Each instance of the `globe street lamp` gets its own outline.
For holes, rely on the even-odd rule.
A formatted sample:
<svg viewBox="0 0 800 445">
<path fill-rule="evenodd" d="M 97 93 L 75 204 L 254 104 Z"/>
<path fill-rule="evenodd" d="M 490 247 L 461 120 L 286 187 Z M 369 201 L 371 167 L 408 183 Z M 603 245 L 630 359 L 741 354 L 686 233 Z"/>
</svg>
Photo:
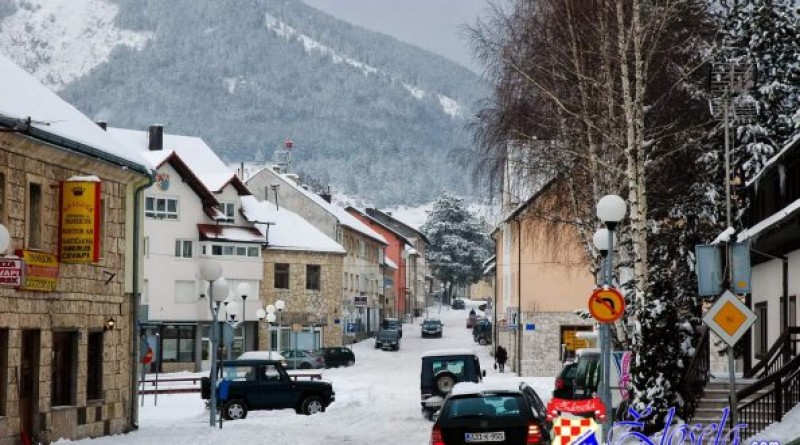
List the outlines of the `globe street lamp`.
<svg viewBox="0 0 800 445">
<path fill-rule="evenodd" d="M 211 350 L 210 403 L 210 426 L 215 426 L 217 405 L 216 395 L 217 379 L 217 351 L 218 345 L 217 324 L 220 304 L 228 294 L 227 284 L 222 277 L 222 267 L 220 263 L 212 260 L 205 260 L 200 265 L 200 273 L 202 278 L 209 282 L 209 306 L 211 313 L 212 319 L 210 328 L 212 344 Z"/>
<path fill-rule="evenodd" d="M 602 229 L 595 233 L 593 240 L 595 245 L 601 253 L 605 250 L 607 254 L 605 255 L 606 271 L 604 282 L 604 287 L 612 287 L 613 265 L 614 231 L 617 225 L 625 216 L 627 207 L 623 199 L 616 195 L 606 195 L 599 200 L 596 207 L 596 213 L 599 219 L 605 223 L 607 229 Z M 600 333 L 602 368 L 602 383 L 601 398 L 606 410 L 606 418 L 603 424 L 603 438 L 607 437 L 611 428 L 612 412 L 612 399 L 610 385 L 611 345 L 610 323 L 601 323 Z M 603 243 L 603 237 L 608 241 Z"/>
<path fill-rule="evenodd" d="M 251 292 L 251 287 L 247 282 L 243 282 L 237 285 L 236 292 L 242 300 L 242 322 L 244 323 L 243 328 L 243 351 L 247 351 L 246 334 L 246 327 L 247 327 L 245 318 L 246 310 L 246 301 L 247 297 Z"/>
<path fill-rule="evenodd" d="M 271 313 L 260 307 L 256 312 L 257 318 L 261 321 L 266 320 L 267 324 L 267 333 L 271 332 L 272 324 L 276 321 L 276 317 L 274 313 L 274 306 L 271 305 L 267 307 L 272 309 Z M 269 359 L 273 358 L 272 357 L 272 351 L 269 347 Z"/>
<path fill-rule="evenodd" d="M 276 310 L 277 308 L 278 314 L 277 318 L 278 320 L 278 329 L 277 344 L 277 348 L 278 354 L 281 354 L 281 347 L 282 327 L 282 323 L 281 316 L 282 312 L 285 307 L 285 302 L 282 300 L 277 300 L 274 306 Z"/>
<path fill-rule="evenodd" d="M 238 303 L 237 303 L 229 297 L 229 300 L 225 302 L 225 322 L 230 326 L 232 335 L 231 334 L 230 343 L 226 344 L 226 355 L 228 360 L 232 360 L 232 353 L 235 330 L 239 325 L 241 321 L 238 319 L 239 313 Z"/>
</svg>

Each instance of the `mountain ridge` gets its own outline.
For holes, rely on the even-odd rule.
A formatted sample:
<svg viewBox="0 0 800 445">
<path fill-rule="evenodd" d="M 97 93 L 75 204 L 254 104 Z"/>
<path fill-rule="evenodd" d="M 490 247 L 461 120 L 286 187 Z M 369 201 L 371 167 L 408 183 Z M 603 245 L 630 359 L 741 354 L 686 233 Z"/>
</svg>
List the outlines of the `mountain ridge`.
<svg viewBox="0 0 800 445">
<path fill-rule="evenodd" d="M 452 168 L 451 153 L 472 148 L 465 127 L 472 105 L 489 90 L 473 72 L 445 58 L 333 18 L 297 0 L 243 0 L 233 9 L 212 0 L 159 2 L 155 0 L 84 0 L 84 4 L 96 3 L 117 8 L 112 24 L 119 30 L 105 30 L 103 36 L 124 36 L 115 43 L 107 40 L 99 44 L 106 58 L 72 81 L 66 82 L 60 94 L 91 117 L 109 121 L 110 125 L 141 129 L 154 122 L 164 123 L 166 132 L 202 136 L 227 161 L 267 161 L 286 137 L 296 141 L 295 161 L 298 170 L 347 194 L 362 197 L 380 205 L 425 203 L 445 189 L 470 196 L 472 183 L 462 169 Z M 33 10 L 42 0 L 0 0 L 0 5 L 25 2 Z M 5 33 L 7 21 L 20 11 L 0 21 L 0 33 Z M 110 28 L 107 12 L 98 23 Z M 7 51 L 8 45 L 0 39 L 0 50 Z"/>
</svg>

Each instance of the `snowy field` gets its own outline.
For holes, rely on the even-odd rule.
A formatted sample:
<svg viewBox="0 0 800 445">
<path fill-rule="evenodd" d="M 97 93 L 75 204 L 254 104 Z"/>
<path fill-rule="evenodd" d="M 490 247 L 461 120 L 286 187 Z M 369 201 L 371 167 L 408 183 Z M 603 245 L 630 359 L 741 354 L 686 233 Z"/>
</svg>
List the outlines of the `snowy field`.
<svg viewBox="0 0 800 445">
<path fill-rule="evenodd" d="M 450 348 L 471 348 L 479 354 L 481 365 L 488 373 L 487 379 L 516 378 L 508 374 L 501 375 L 494 371 L 489 346 L 482 347 L 472 341 L 471 330 L 466 329 L 465 324 L 470 306 L 477 306 L 478 302 L 468 302 L 467 310 L 452 310 L 442 307 L 440 317 L 444 323 L 443 338 L 421 339 L 419 317 L 414 324 L 405 324 L 400 352 L 376 350 L 371 339 L 352 345 L 357 360 L 353 367 L 323 370 L 323 379 L 332 382 L 337 399 L 324 413 L 313 416 L 296 415 L 293 410 L 250 412 L 245 420 L 225 422 L 222 430 L 208 426 L 209 417 L 199 394 L 158 395 L 158 405 L 154 407 L 152 394 L 145 397 L 145 405 L 140 412 L 139 430 L 128 434 L 80 441 L 60 440 L 56 444 L 121 445 L 269 444 L 291 444 L 296 445 L 394 443 L 428 445 L 432 423 L 422 417 L 419 403 L 420 357 L 426 350 Z M 526 378 L 546 403 L 552 391 L 554 378 Z M 439 307 L 430 309 L 431 317 L 438 316 Z"/>
</svg>

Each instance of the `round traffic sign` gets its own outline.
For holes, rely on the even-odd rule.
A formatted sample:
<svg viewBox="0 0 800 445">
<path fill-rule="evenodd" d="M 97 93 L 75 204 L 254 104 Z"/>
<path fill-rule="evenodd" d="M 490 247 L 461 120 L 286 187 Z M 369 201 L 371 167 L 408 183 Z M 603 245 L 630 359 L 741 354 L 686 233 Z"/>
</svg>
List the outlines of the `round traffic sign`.
<svg viewBox="0 0 800 445">
<path fill-rule="evenodd" d="M 588 303 L 588 307 L 591 314 L 599 323 L 611 323 L 616 321 L 624 315 L 625 307 L 625 301 L 623 296 L 616 288 L 601 288 L 595 290 L 591 295 Z"/>
</svg>

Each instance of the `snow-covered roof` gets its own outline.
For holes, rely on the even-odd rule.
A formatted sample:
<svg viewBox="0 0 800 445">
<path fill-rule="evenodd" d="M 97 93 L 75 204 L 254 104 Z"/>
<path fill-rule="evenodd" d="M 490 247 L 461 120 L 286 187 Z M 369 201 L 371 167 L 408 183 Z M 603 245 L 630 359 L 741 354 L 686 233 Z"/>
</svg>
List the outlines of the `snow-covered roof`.
<svg viewBox="0 0 800 445">
<path fill-rule="evenodd" d="M 260 202 L 253 196 L 242 196 L 241 200 L 243 213 L 247 219 L 255 224 L 262 233 L 267 233 L 267 224 L 257 224 L 270 222 L 275 224 L 269 227 L 268 249 L 308 251 L 338 253 L 346 253 L 345 249 L 338 243 L 327 236 L 300 216 L 284 208 L 276 208 L 275 204 L 265 201 Z"/>
<path fill-rule="evenodd" d="M 240 355 L 237 360 L 284 360 L 284 357 L 276 351 L 247 351 Z"/>
<path fill-rule="evenodd" d="M 799 211 L 800 211 L 800 199 L 798 199 L 769 217 L 761 221 L 757 224 L 741 232 L 738 236 L 738 241 L 741 242 L 753 238 L 763 231 L 774 225 L 775 225 L 790 217 Z"/>
<path fill-rule="evenodd" d="M 475 352 L 469 349 L 463 348 L 459 349 L 455 348 L 453 349 L 443 349 L 426 351 L 426 352 L 422 354 L 422 357 L 443 356 L 470 355 L 475 355 Z"/>
<path fill-rule="evenodd" d="M 231 226 L 225 225 L 203 224 L 197 224 L 201 236 L 201 240 L 219 240 L 229 242 L 256 243 L 264 243 L 266 237 L 258 230 L 251 227 Z"/>
<path fill-rule="evenodd" d="M 369 237 L 387 246 L 388 243 L 383 236 L 378 233 L 349 213 L 343 208 L 337 205 L 330 203 L 320 196 L 300 186 L 290 177 L 284 174 L 275 173 L 279 176 L 287 183 L 316 203 L 318 205 L 336 217 L 340 224 Z"/>
<path fill-rule="evenodd" d="M 161 165 L 174 151 L 200 180 L 208 190 L 215 192 L 221 190 L 235 175 L 209 146 L 199 137 L 163 134 L 163 150 L 149 151 L 149 132 L 109 127 L 108 133 L 138 150 L 140 154 L 155 166 Z"/>
<path fill-rule="evenodd" d="M 150 173 L 154 167 L 145 160 L 137 150 L 102 129 L 72 105 L 65 101 L 5 56 L 0 53 L 0 77 L 2 84 L 0 91 L 0 117 L 23 121 L 30 118 L 32 129 L 78 143 L 101 152 L 99 157 L 106 155 L 107 160 L 123 165 L 127 164 L 139 171 Z"/>
<path fill-rule="evenodd" d="M 777 163 L 796 143 L 800 143 L 800 134 L 798 134 L 793 137 L 793 139 L 786 144 L 780 151 L 767 161 L 761 170 L 750 180 L 746 184 L 748 187 L 760 179 L 766 171 L 770 170 L 773 164 Z M 797 112 L 800 113 L 800 110 Z"/>
<path fill-rule="evenodd" d="M 462 382 L 455 384 L 450 394 L 454 396 L 472 394 L 479 394 L 487 392 L 519 392 L 522 381 L 518 379 L 497 379 L 495 380 L 486 380 L 480 383 L 470 382 Z"/>
<path fill-rule="evenodd" d="M 391 260 L 390 258 L 386 257 L 384 259 L 384 263 L 389 267 L 393 269 L 398 269 L 398 265 Z"/>
</svg>

